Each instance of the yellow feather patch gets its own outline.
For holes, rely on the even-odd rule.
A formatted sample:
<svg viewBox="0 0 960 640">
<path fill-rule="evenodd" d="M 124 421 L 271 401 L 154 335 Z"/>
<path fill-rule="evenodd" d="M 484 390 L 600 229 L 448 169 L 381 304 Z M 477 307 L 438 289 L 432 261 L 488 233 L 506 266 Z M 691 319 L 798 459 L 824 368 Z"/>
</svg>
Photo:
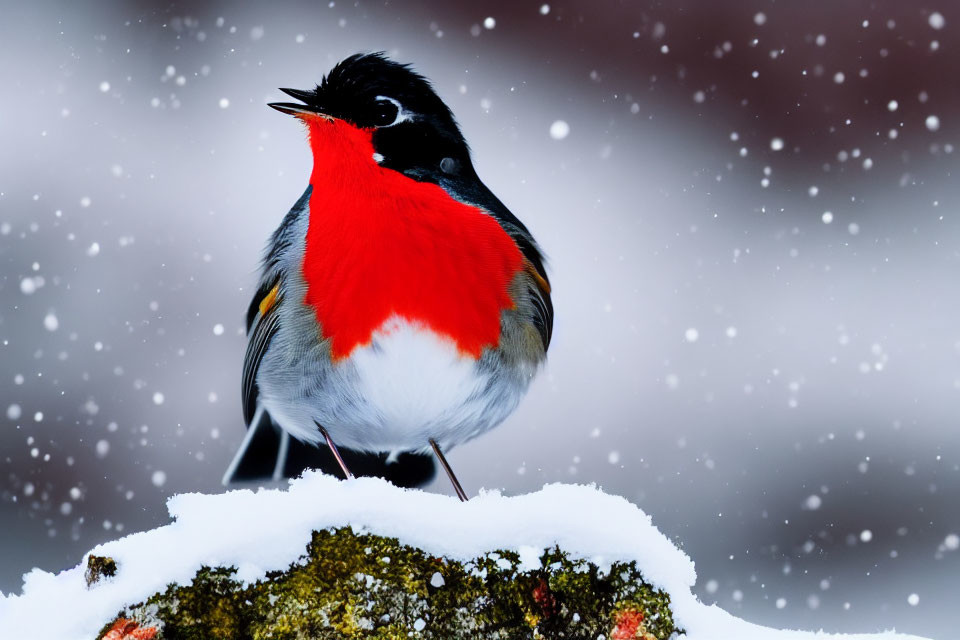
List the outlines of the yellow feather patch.
<svg viewBox="0 0 960 640">
<path fill-rule="evenodd" d="M 524 262 L 526 271 L 533 277 L 540 289 L 546 293 L 551 293 L 551 289 L 550 285 L 542 275 L 538 271 L 536 268 L 529 260 L 525 259 Z"/>
<path fill-rule="evenodd" d="M 261 316 L 265 315 L 276 303 L 279 285 L 275 285 L 259 304 L 259 308 Z"/>
</svg>

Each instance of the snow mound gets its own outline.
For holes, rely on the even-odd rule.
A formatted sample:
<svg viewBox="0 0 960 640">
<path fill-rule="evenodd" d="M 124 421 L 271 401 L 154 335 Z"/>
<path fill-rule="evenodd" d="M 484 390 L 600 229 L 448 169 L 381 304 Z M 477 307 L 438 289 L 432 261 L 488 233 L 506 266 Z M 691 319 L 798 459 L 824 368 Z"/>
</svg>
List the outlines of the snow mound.
<svg viewBox="0 0 960 640">
<path fill-rule="evenodd" d="M 126 605 L 139 602 L 173 582 L 187 585 L 201 566 L 236 566 L 239 580 L 260 580 L 268 571 L 285 569 L 303 554 L 313 530 L 350 525 L 355 530 L 396 538 L 402 543 L 453 559 L 465 561 L 494 549 L 515 549 L 525 566 L 537 567 L 542 550 L 556 545 L 574 557 L 589 560 L 603 567 L 615 561 L 635 561 L 648 582 L 670 593 L 676 622 L 687 631 L 687 640 L 810 640 L 814 638 L 883 639 L 917 638 L 888 632 L 870 635 L 838 636 L 820 633 L 774 630 L 743 622 L 715 606 L 702 605 L 690 591 L 696 577 L 692 561 L 651 524 L 650 517 L 626 500 L 587 486 L 551 484 L 534 493 L 509 498 L 489 491 L 464 504 L 446 496 L 396 488 L 381 479 L 362 478 L 346 482 L 311 471 L 285 489 L 238 490 L 216 495 L 182 494 L 169 499 L 168 509 L 175 522 L 98 546 L 89 553 L 115 558 L 119 568 L 116 577 L 87 589 L 83 564 L 55 575 L 36 568 L 24 576 L 22 595 L 0 595 L 0 638 L 32 638 L 41 620 L 44 638 L 89 640 Z"/>
</svg>

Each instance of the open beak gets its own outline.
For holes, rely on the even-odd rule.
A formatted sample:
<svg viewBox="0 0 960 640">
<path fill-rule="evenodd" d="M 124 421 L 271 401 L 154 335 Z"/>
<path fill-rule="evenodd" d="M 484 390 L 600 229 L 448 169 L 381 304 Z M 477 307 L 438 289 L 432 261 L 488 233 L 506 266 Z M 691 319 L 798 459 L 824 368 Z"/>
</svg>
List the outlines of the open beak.
<svg viewBox="0 0 960 640">
<path fill-rule="evenodd" d="M 315 92 L 286 88 L 280 88 L 281 91 L 294 98 L 301 101 L 306 104 L 284 102 L 270 103 L 267 105 L 281 112 L 298 117 L 309 115 L 331 118 L 329 116 L 310 104 L 317 98 Z"/>
</svg>

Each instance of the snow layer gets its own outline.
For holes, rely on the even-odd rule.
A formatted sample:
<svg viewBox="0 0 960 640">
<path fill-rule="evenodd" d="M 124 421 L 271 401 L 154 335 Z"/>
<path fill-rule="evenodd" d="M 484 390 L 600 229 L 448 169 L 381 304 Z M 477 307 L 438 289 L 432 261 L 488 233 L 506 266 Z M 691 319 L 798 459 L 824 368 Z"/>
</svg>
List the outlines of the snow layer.
<svg viewBox="0 0 960 640">
<path fill-rule="evenodd" d="M 36 568 L 24 576 L 22 595 L 0 595 L 0 638 L 31 638 L 41 627 L 44 638 L 90 640 L 123 606 L 141 601 L 173 582 L 188 583 L 200 566 L 237 566 L 239 579 L 252 581 L 263 577 L 268 570 L 283 570 L 303 554 L 313 529 L 350 525 L 356 530 L 399 538 L 400 542 L 455 559 L 466 560 L 495 549 L 515 548 L 526 566 L 536 567 L 541 550 L 556 544 L 569 553 L 605 565 L 616 560 L 635 560 L 648 582 L 671 593 L 676 623 L 688 631 L 688 640 L 808 640 L 813 638 L 914 639 L 890 632 L 872 635 L 840 636 L 808 632 L 771 630 L 739 620 L 717 607 L 701 604 L 690 591 L 696 577 L 692 561 L 653 526 L 648 516 L 626 500 L 587 486 L 549 485 L 535 493 L 510 498 L 488 491 L 464 504 L 446 496 L 396 488 L 380 479 L 364 478 L 346 482 L 317 473 L 308 473 L 284 490 L 239 490 L 217 495 L 185 494 L 172 497 L 167 504 L 174 523 L 97 546 L 91 553 L 113 557 L 118 563 L 118 576 L 88 590 L 84 578 L 84 563 L 55 575 Z"/>
</svg>

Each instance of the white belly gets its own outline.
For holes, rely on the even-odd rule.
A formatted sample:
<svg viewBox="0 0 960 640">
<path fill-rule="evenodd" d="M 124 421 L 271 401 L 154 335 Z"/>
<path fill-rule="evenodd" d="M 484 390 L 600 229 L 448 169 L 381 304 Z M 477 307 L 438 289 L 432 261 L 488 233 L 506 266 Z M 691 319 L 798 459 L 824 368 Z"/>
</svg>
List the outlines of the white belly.
<svg viewBox="0 0 960 640">
<path fill-rule="evenodd" d="M 356 371 L 360 394 L 366 401 L 366 416 L 360 419 L 365 424 L 378 426 L 377 440 L 400 443 L 419 438 L 425 445 L 428 437 L 437 437 L 445 425 L 467 422 L 480 417 L 485 376 L 481 377 L 474 359 L 459 354 L 452 340 L 439 336 L 430 330 L 394 317 L 376 331 L 369 346 L 357 349 L 351 356 L 351 364 Z"/>
<path fill-rule="evenodd" d="M 315 395 L 264 400 L 268 410 L 281 427 L 302 440 L 316 442 L 321 439 L 313 420 L 323 425 L 337 445 L 360 450 L 388 452 L 428 449 L 431 437 L 445 449 L 464 442 L 497 425 L 513 411 L 526 389 L 529 380 L 510 375 L 497 375 L 495 368 L 478 366 L 477 360 L 459 353 L 454 342 L 420 325 L 394 316 L 375 331 L 370 344 L 356 349 L 347 360 L 326 367 L 324 381 Z"/>
</svg>

